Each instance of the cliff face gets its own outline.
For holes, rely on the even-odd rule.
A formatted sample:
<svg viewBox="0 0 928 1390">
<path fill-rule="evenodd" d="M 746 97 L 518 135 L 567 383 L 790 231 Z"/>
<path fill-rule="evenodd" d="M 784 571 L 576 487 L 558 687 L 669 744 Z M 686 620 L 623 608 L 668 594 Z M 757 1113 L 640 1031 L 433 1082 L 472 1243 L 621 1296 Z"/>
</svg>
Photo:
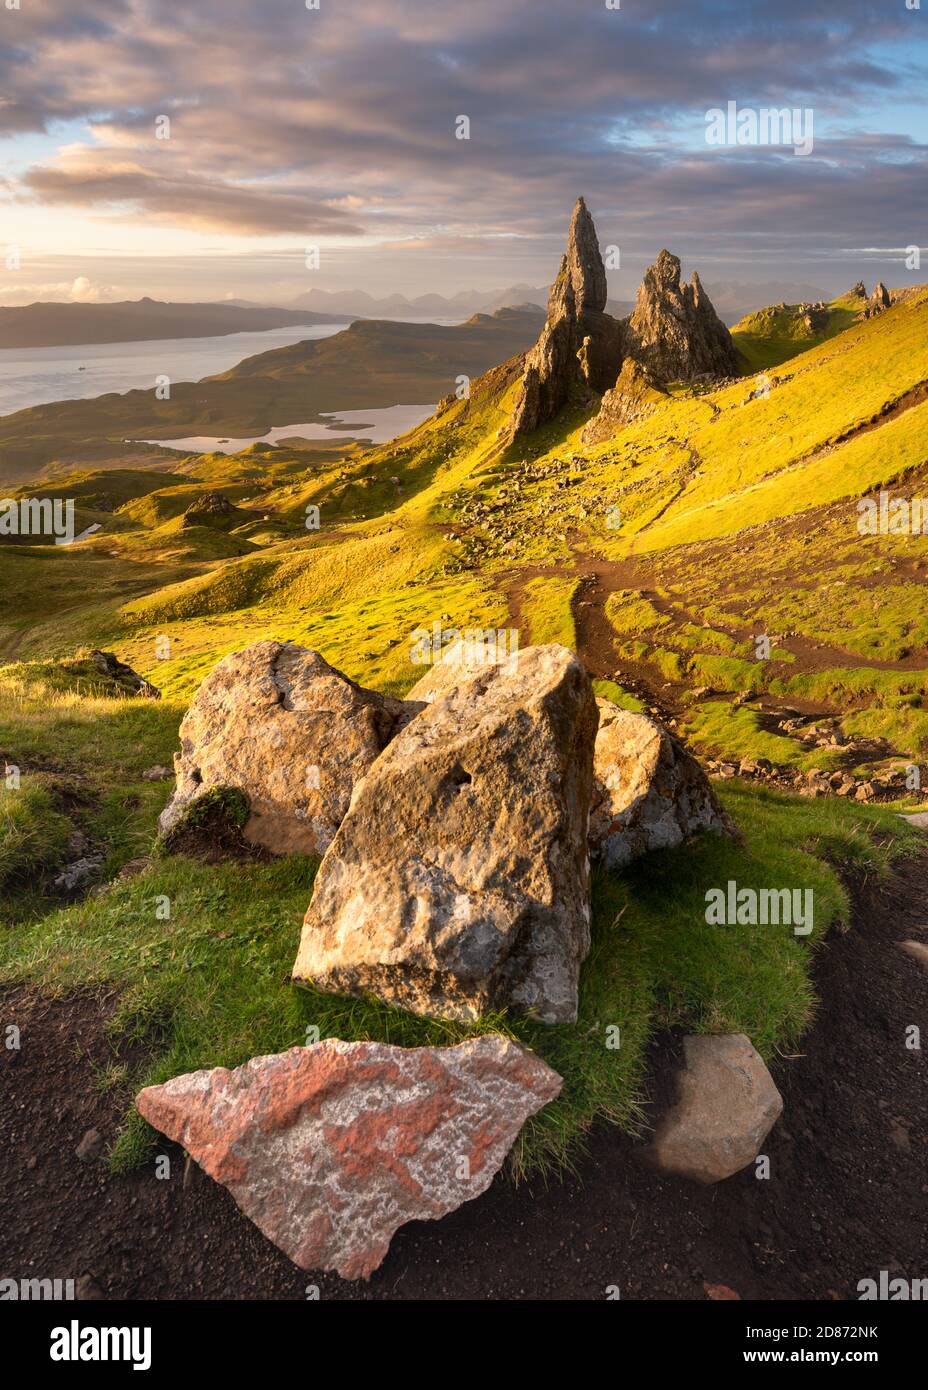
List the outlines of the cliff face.
<svg viewBox="0 0 928 1390">
<path fill-rule="evenodd" d="M 581 197 L 573 210 L 567 250 L 550 294 L 546 322 L 538 341 L 525 357 L 522 380 L 510 423 L 513 436 L 529 432 L 557 416 L 570 400 L 588 401 L 607 396 L 595 436 L 602 437 L 642 405 L 641 394 L 670 382 L 708 376 L 723 377 L 738 374 L 735 350 L 727 327 L 720 321 L 695 272 L 689 284 L 681 286 L 679 259 L 664 249 L 644 276 L 631 317 L 619 321 L 605 312 L 608 285 L 592 218 Z M 623 403 L 629 389 L 636 400 Z"/>
</svg>

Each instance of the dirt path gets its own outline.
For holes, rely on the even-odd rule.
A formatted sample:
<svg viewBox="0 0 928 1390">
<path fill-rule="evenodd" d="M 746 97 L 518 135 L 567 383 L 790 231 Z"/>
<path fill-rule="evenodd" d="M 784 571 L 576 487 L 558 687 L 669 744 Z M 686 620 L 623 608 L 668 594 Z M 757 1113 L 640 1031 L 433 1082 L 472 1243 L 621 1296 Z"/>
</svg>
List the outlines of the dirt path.
<svg viewBox="0 0 928 1390">
<path fill-rule="evenodd" d="M 22 1025 L 21 1052 L 0 1051 L 4 1099 L 0 1117 L 0 1276 L 76 1277 L 87 1272 L 109 1298 L 305 1298 L 307 1285 L 318 1284 L 323 1297 L 350 1299 L 603 1299 L 607 1285 L 618 1284 L 624 1299 L 702 1299 L 705 1283 L 727 1285 L 745 1298 L 855 1299 L 858 1281 L 888 1269 L 893 1277 L 924 1278 L 928 1199 L 928 1077 L 925 1052 L 905 1048 L 906 1029 L 917 1024 L 928 1049 L 926 973 L 894 944 L 906 936 L 928 941 L 927 859 L 911 864 L 883 890 L 872 883 L 856 891 L 852 931 L 830 937 L 820 950 L 814 975 L 822 1007 L 798 1057 L 780 1060 L 773 1069 L 785 1099 L 785 1113 L 764 1147 L 771 1160 L 771 1179 L 759 1182 L 750 1169 L 711 1189 L 660 1177 L 643 1164 L 641 1143 L 610 1129 L 599 1130 L 569 1180 L 514 1189 L 502 1177 L 481 1197 L 439 1223 L 415 1223 L 398 1233 L 385 1263 L 366 1286 L 300 1272 L 239 1214 L 228 1194 L 192 1167 L 186 1186 L 182 1152 L 165 1142 L 174 1170 L 169 1180 L 157 1180 L 151 1168 L 113 1179 L 101 1163 L 81 1164 L 73 1150 L 90 1126 L 111 1138 L 119 1117 L 119 1100 L 94 1086 L 94 1069 L 112 1058 L 100 1022 L 116 1001 L 85 996 L 49 1002 L 12 990 L 0 999 L 0 1021 Z M 649 1115 L 659 1115 L 678 1041 L 665 1037 L 653 1051 Z"/>
</svg>

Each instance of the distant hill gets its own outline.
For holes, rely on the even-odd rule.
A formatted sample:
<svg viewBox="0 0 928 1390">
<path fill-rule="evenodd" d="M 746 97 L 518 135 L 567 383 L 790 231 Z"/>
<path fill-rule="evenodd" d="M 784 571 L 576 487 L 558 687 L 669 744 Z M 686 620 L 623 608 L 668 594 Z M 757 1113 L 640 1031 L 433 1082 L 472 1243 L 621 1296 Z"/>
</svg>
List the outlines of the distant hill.
<svg viewBox="0 0 928 1390">
<path fill-rule="evenodd" d="M 150 389 L 36 406 L 0 418 L 0 479 L 27 479 L 52 460 L 134 461 L 139 448 L 126 440 L 178 438 L 194 434 L 242 436 L 263 434 L 274 426 L 308 422 L 337 410 L 429 403 L 452 393 L 460 376 L 473 378 L 529 348 L 545 319 L 540 309 L 518 307 L 472 316 L 467 322 L 450 326 L 361 319 L 343 331 L 321 340 L 303 341 L 247 358 L 229 371 L 197 382 L 173 382 L 170 399 L 160 401 Z"/>
<path fill-rule="evenodd" d="M 225 303 L 172 303 L 143 298 L 137 301 L 91 304 L 56 302 L 37 302 L 30 305 L 0 308 L 0 348 L 33 348 L 195 337 L 207 337 L 307 324 L 339 322 L 345 315 L 312 312 L 307 308 L 287 309 L 243 306 Z"/>
</svg>

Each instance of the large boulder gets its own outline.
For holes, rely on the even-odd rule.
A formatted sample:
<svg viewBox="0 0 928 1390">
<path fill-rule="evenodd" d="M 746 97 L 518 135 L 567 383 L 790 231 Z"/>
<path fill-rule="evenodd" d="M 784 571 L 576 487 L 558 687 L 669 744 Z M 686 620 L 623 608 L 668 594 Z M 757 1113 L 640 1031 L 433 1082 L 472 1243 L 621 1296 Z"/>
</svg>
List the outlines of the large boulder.
<svg viewBox="0 0 928 1390">
<path fill-rule="evenodd" d="M 241 1210 L 298 1265 L 305 1269 L 335 1269 L 344 1279 L 367 1278 L 384 1259 L 394 1232 L 409 1220 L 435 1220 L 484 1192 L 499 1169 L 525 1120 L 560 1093 L 562 1079 L 536 1055 L 497 1035 L 487 1035 L 455 1046 L 406 1049 L 378 1043 L 330 1040 L 271 1056 L 257 1057 L 232 1071 L 222 1068 L 191 1073 L 140 1091 L 135 1104 L 144 1118 L 183 1147 L 212 1178 L 228 1187 Z"/>
<path fill-rule="evenodd" d="M 528 647 L 509 660 L 465 676 L 429 704 L 394 739 L 355 790 L 351 807 L 318 870 L 293 976 L 328 991 L 375 995 L 414 1012 L 468 1020 L 490 1009 L 511 1007 L 555 1024 L 576 1019 L 578 970 L 589 948 L 589 871 L 587 831 L 597 710 L 589 679 L 578 659 L 563 646 Z"/>
<path fill-rule="evenodd" d="M 399 727 L 418 707 L 363 689 L 327 663 L 318 652 L 292 644 L 263 640 L 220 661 L 202 683 L 180 727 L 181 751 L 175 757 L 176 789 L 158 824 L 163 834 L 175 829 L 192 802 L 214 787 L 233 787 L 247 795 L 251 813 L 244 827 L 244 838 L 275 853 L 323 855 L 345 814 L 355 786 Z"/>
<path fill-rule="evenodd" d="M 782 1098 L 762 1059 L 744 1034 L 684 1037 L 684 1067 L 678 1078 L 678 1100 L 660 1123 L 650 1152 L 659 1169 L 707 1184 L 725 1179 L 753 1162 L 783 1109 Z"/>
<path fill-rule="evenodd" d="M 718 802 L 705 774 L 697 762 L 662 725 L 647 716 L 623 710 L 606 699 L 598 699 L 599 721 L 594 758 L 594 787 L 590 818 L 590 849 L 609 867 L 621 867 L 648 851 L 675 847 L 700 830 L 710 830 L 735 837 L 738 833 Z"/>
</svg>

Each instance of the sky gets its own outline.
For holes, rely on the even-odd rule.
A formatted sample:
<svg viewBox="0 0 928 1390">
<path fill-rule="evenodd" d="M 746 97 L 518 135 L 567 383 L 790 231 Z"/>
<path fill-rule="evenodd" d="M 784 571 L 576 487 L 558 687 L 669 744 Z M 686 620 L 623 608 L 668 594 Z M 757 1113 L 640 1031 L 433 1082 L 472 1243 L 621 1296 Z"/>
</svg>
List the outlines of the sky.
<svg viewBox="0 0 928 1390">
<path fill-rule="evenodd" d="M 906 265 L 907 247 L 928 247 L 928 0 L 910 0 L 628 0 L 499 0 L 0 0 L 0 305 L 55 298 L 89 301 L 142 297 L 287 303 L 310 289 L 412 294 L 548 284 L 555 274 L 573 201 L 582 193 L 594 216 L 602 246 L 615 247 L 609 292 L 628 299 L 646 265 L 666 245 L 710 285 L 800 283 L 833 294 L 860 278 L 901 285 L 928 278 Z M 708 144 L 707 113 L 733 101 L 742 113 L 773 107 L 812 113 L 813 149 L 801 156 L 788 144 Z"/>
</svg>

